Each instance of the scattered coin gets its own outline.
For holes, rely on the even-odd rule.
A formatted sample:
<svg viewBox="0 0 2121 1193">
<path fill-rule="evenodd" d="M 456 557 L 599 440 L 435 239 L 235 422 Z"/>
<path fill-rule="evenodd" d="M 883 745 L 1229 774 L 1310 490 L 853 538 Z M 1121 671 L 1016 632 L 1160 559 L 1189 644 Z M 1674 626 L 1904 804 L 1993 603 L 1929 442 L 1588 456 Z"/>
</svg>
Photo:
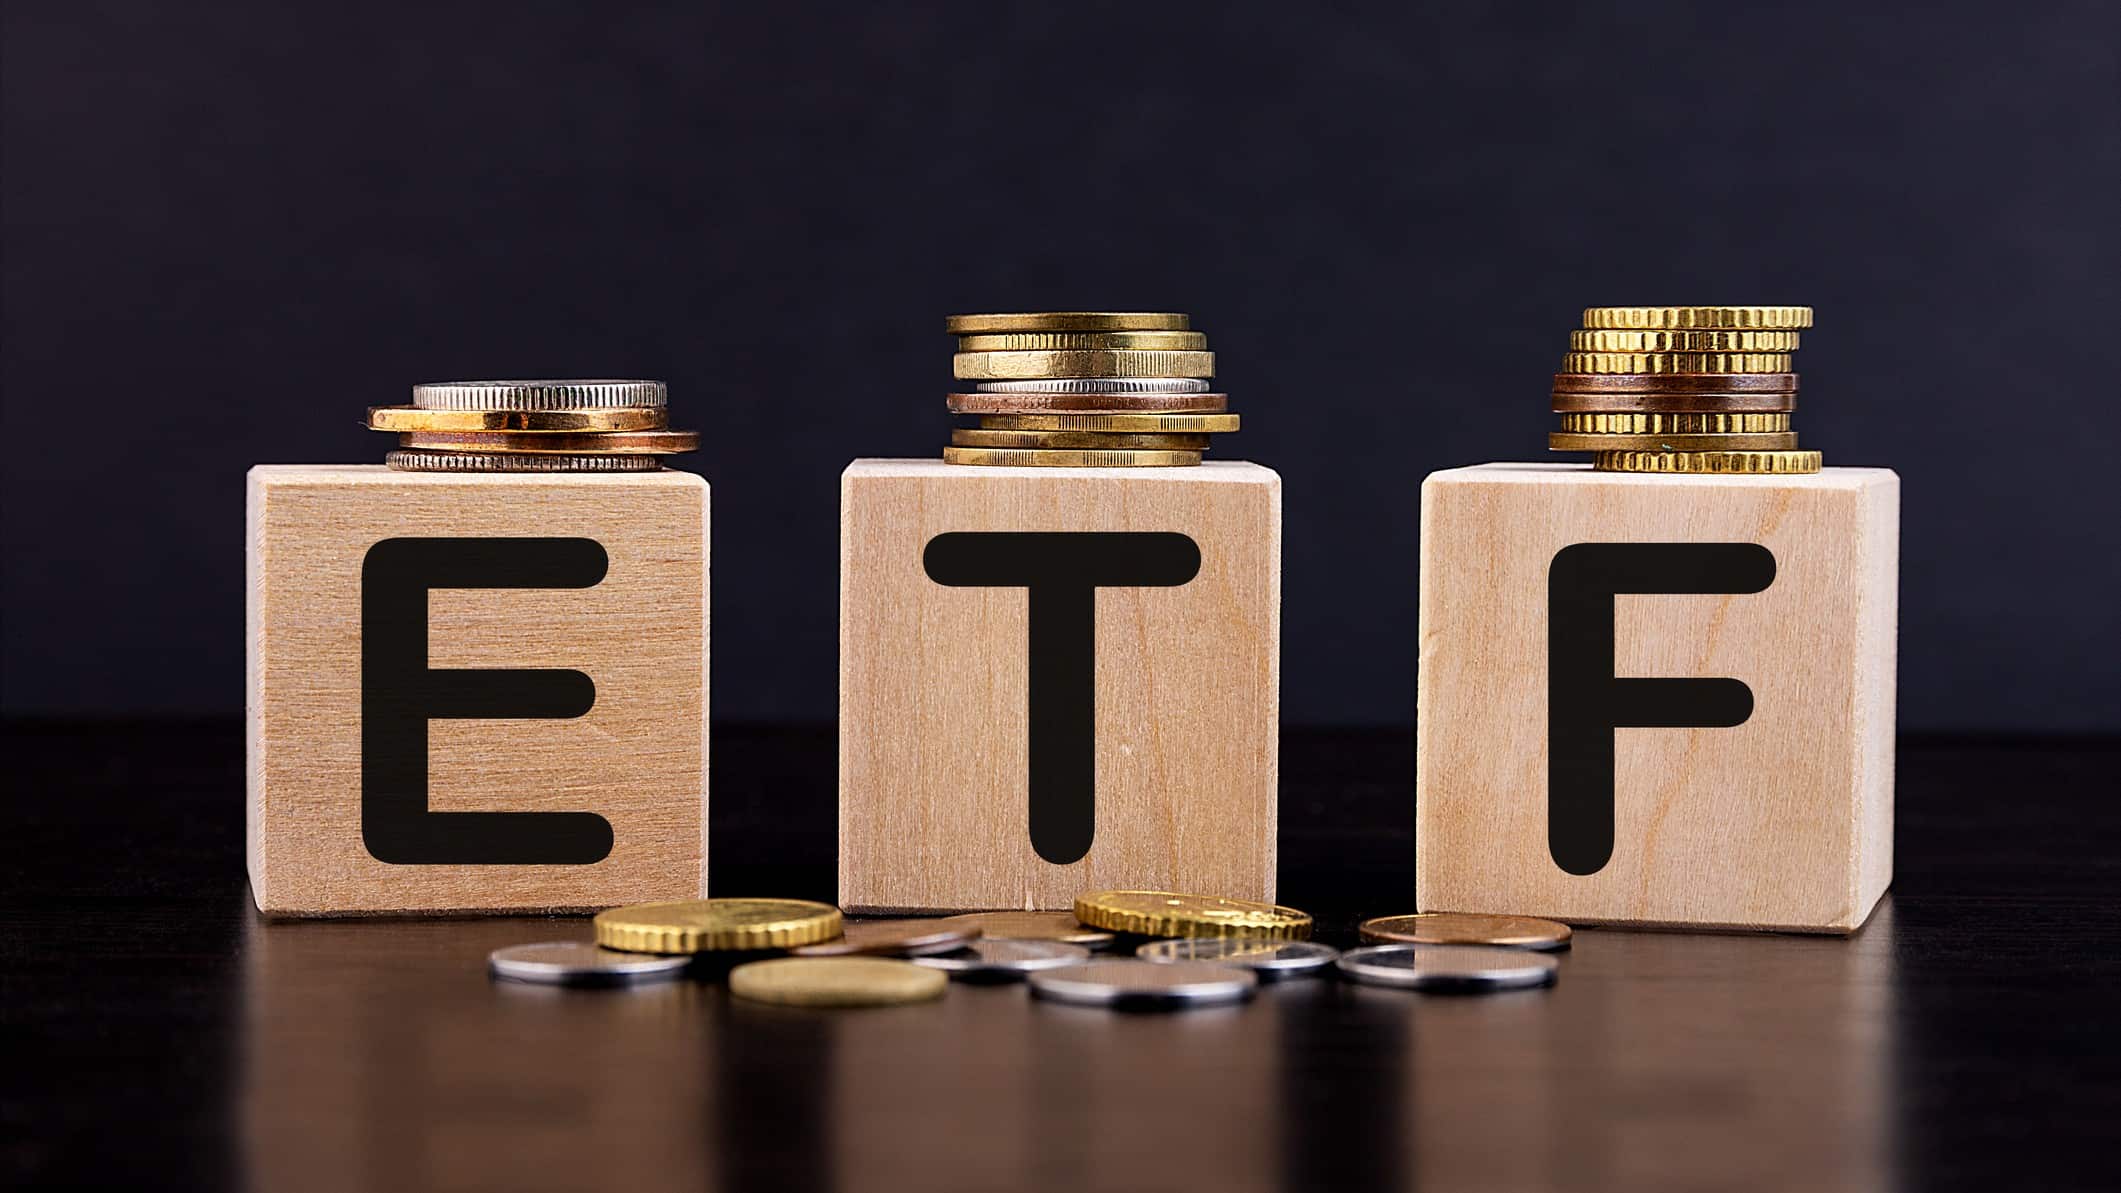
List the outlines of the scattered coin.
<svg viewBox="0 0 2121 1193">
<path fill-rule="evenodd" d="M 963 335 L 1042 331 L 1125 331 L 1186 330 L 1191 326 L 1187 315 L 1178 313 L 1117 312 L 1040 312 L 1034 313 L 973 314 L 947 316 L 945 329 L 952 335 Z"/>
<path fill-rule="evenodd" d="M 1129 401 L 1147 395 L 1193 394 L 1207 393 L 1210 381 L 1196 378 L 1047 378 L 1031 380 L 994 380 L 977 382 L 974 388 L 979 393 L 1001 394 L 1006 393 L 1037 395 L 1090 395 L 1121 398 Z"/>
<path fill-rule="evenodd" d="M 1177 467 L 1200 464 L 1201 453 L 1197 451 L 1149 450 L 1045 450 L 961 447 L 944 447 L 943 458 L 947 463 L 985 466 L 1095 468 L 1134 467 Z"/>
<path fill-rule="evenodd" d="M 686 953 L 795 947 L 841 936 L 842 914 L 832 906 L 803 900 L 732 898 L 714 898 L 645 904 L 608 910 L 594 917 L 597 942 L 606 947 L 646 953 Z"/>
<path fill-rule="evenodd" d="M 1106 959 L 1031 974 L 1028 981 L 1033 996 L 1065 1003 L 1127 1009 L 1176 1009 L 1240 1002 L 1253 996 L 1259 980 L 1251 970 L 1224 965 L 1187 961 L 1155 963 L 1140 960 Z"/>
<path fill-rule="evenodd" d="M 1378 917 L 1363 921 L 1357 932 L 1366 943 L 1390 943 L 1503 946 L 1552 952 L 1570 947 L 1573 930 L 1565 923 L 1525 916 L 1440 912 Z"/>
<path fill-rule="evenodd" d="M 1048 940 L 1081 945 L 1094 950 L 1113 943 L 1114 936 L 1111 932 L 1081 924 L 1071 911 L 995 911 L 951 917 L 979 927 L 987 939 Z"/>
<path fill-rule="evenodd" d="M 843 922 L 843 935 L 837 938 L 791 949 L 795 956 L 831 956 L 857 954 L 900 956 L 914 956 L 953 951 L 965 947 L 982 936 L 982 928 L 960 917 L 876 920 L 847 920 Z"/>
<path fill-rule="evenodd" d="M 401 446 L 411 449 L 504 453 L 520 452 L 584 454 L 665 454 L 695 451 L 699 444 L 698 432 L 667 430 L 622 431 L 618 432 L 410 431 L 400 434 Z"/>
<path fill-rule="evenodd" d="M 962 380 L 990 380 L 1116 377 L 1161 377 L 1206 378 L 1214 376 L 1214 353 L 1207 351 L 1082 350 L 1074 351 L 960 352 L 953 357 L 953 376 Z"/>
<path fill-rule="evenodd" d="M 960 336 L 958 348 L 959 352 L 1123 350 L 1198 351 L 1207 349 L 1207 337 L 1203 333 L 1191 331 L 1046 331 L 972 334 Z"/>
<path fill-rule="evenodd" d="M 366 424 L 370 429 L 389 432 L 436 431 L 596 432 L 650 430 L 664 427 L 668 416 L 663 407 L 619 407 L 573 410 L 431 410 L 410 406 L 370 407 Z"/>
<path fill-rule="evenodd" d="M 1336 965 L 1342 975 L 1359 983 L 1439 991 L 1474 991 L 1547 986 L 1557 981 L 1558 965 L 1552 957 L 1523 949 L 1449 945 L 1393 944 L 1357 948 L 1343 953 Z"/>
<path fill-rule="evenodd" d="M 1075 918 L 1091 926 L 1141 935 L 1173 937 L 1216 936 L 1242 936 L 1273 939 L 1306 939 L 1312 931 L 1312 917 L 1300 910 L 1261 902 L 1168 892 L 1122 890 L 1084 894 L 1074 901 Z"/>
<path fill-rule="evenodd" d="M 540 984 L 574 986 L 618 986 L 670 980 L 685 974 L 692 960 L 685 956 L 662 956 L 614 951 L 587 942 L 563 941 L 516 945 L 495 950 L 488 956 L 489 973 L 497 979 Z"/>
<path fill-rule="evenodd" d="M 1136 958 L 1155 963 L 1200 962 L 1234 966 L 1250 970 L 1260 981 L 1274 981 L 1292 977 L 1317 975 L 1339 958 L 1339 950 L 1310 941 L 1280 941 L 1238 937 L 1196 937 L 1150 941 L 1136 949 Z"/>
<path fill-rule="evenodd" d="M 1015 981 L 1032 972 L 1077 964 L 1088 959 L 1089 950 L 1079 945 L 1047 940 L 981 938 L 961 951 L 914 958 L 911 963 L 943 971 L 953 977 L 976 981 Z"/>
<path fill-rule="evenodd" d="M 805 1007 L 858 1007 L 905 1004 L 941 998 L 948 984 L 945 975 L 904 961 L 873 957 L 796 957 L 757 961 L 740 965 L 729 972 L 729 987 L 733 996 L 754 1001 Z"/>
</svg>

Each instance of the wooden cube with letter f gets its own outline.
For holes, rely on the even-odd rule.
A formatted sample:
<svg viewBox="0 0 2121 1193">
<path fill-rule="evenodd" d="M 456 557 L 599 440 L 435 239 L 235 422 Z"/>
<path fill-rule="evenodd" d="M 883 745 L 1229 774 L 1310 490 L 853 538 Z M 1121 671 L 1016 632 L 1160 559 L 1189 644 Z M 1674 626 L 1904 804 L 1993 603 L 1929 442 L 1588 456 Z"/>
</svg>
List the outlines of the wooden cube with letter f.
<svg viewBox="0 0 2121 1193">
<path fill-rule="evenodd" d="M 852 912 L 1063 909 L 1088 889 L 1176 889 L 1268 900 L 1275 891 L 1281 480 L 1272 470 L 1240 461 L 1173 468 L 1034 468 L 962 466 L 927 460 L 856 460 L 843 475 L 840 636 L 840 902 Z"/>
</svg>

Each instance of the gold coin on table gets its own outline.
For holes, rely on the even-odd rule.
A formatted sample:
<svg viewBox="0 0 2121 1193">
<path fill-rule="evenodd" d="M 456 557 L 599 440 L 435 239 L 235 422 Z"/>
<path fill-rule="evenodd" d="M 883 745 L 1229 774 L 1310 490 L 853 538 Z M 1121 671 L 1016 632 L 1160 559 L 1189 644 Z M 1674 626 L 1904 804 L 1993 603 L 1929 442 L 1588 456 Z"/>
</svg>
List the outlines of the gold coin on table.
<svg viewBox="0 0 2121 1193">
<path fill-rule="evenodd" d="M 1549 448 L 1554 451 L 1589 452 L 1643 451 L 1670 452 L 1740 451 L 1745 452 L 1794 450 L 1798 445 L 1798 434 L 1788 431 L 1763 433 L 1584 433 L 1562 431 L 1549 433 Z"/>
<path fill-rule="evenodd" d="M 1032 313 L 970 314 L 947 316 L 945 329 L 952 335 L 1030 332 L 1139 331 L 1183 331 L 1190 327 L 1189 316 L 1180 313 L 1122 312 L 1040 312 Z"/>
<path fill-rule="evenodd" d="M 837 907 L 805 900 L 750 898 L 713 898 L 644 904 L 607 910 L 593 918 L 597 943 L 605 947 L 635 952 L 678 953 L 786 948 L 832 939 L 842 934 L 842 917 Z"/>
<path fill-rule="evenodd" d="M 1614 451 L 1599 453 L 1594 460 L 1594 469 L 1601 471 L 1684 474 L 1803 474 L 1820 472 L 1823 457 L 1819 451 L 1706 451 L 1680 452 Z"/>
<path fill-rule="evenodd" d="M 983 415 L 980 419 L 981 427 L 988 430 L 1169 433 L 1208 434 L 1234 432 L 1240 429 L 1240 415 L 1225 413 L 1164 414 L 1153 413 L 1100 412 L 1096 413 L 1056 413 Z"/>
<path fill-rule="evenodd" d="M 957 350 L 962 353 L 1001 351 L 1126 350 L 1200 351 L 1208 347 L 1205 333 L 1191 331 L 1046 331 L 978 334 L 960 336 Z"/>
<path fill-rule="evenodd" d="M 951 446 L 942 449 L 945 463 L 964 465 L 1014 467 L 1116 468 L 1127 467 L 1180 467 L 1195 466 L 1201 464 L 1201 453 L 1196 451 L 1128 450 L 1048 450 Z"/>
<path fill-rule="evenodd" d="M 1624 413 L 1601 412 L 1597 413 L 1564 413 L 1559 416 L 1560 429 L 1565 432 L 1600 434 L 1722 434 L 1783 432 L 1790 429 L 1790 415 L 1786 413 L 1648 412 Z"/>
<path fill-rule="evenodd" d="M 841 937 L 791 949 L 793 955 L 806 957 L 862 954 L 900 956 L 915 956 L 957 950 L 980 938 L 983 932 L 980 926 L 958 917 L 845 920 Z"/>
<path fill-rule="evenodd" d="M 1202 351 L 1098 350 L 979 352 L 959 352 L 952 357 L 953 377 L 962 380 L 989 380 L 1077 378 L 1210 378 L 1214 376 L 1214 352 Z"/>
<path fill-rule="evenodd" d="M 1426 913 L 1372 918 L 1363 922 L 1357 931 L 1365 943 L 1399 943 L 1449 945 L 1484 945 L 1525 948 L 1541 951 L 1552 951 L 1569 948 L 1573 931 L 1568 925 L 1550 920 L 1522 916 L 1457 913 Z"/>
<path fill-rule="evenodd" d="M 1570 349 L 1577 351 L 1602 352 L 1793 352 L 1799 348 L 1801 334 L 1793 330 L 1722 330 L 1702 329 L 1630 330 L 1608 329 L 1604 330 L 1581 330 L 1570 333 Z"/>
<path fill-rule="evenodd" d="M 668 454 L 697 450 L 700 435 L 694 431 L 648 430 L 619 432 L 416 431 L 401 433 L 400 446 L 412 449 L 493 453 Z"/>
<path fill-rule="evenodd" d="M 1749 374 L 1788 373 L 1792 366 L 1792 359 L 1789 353 L 1706 353 L 1684 352 L 1655 353 L 1595 352 L 1569 352 L 1564 355 L 1561 368 L 1564 373 L 1608 374 Z"/>
<path fill-rule="evenodd" d="M 1082 924 L 1071 911 L 994 911 L 964 914 L 953 918 L 977 924 L 988 939 L 1041 940 L 1075 944 L 1094 949 L 1112 943 L 1113 933 Z"/>
<path fill-rule="evenodd" d="M 1234 936 L 1274 939 L 1307 939 L 1312 932 L 1313 917 L 1296 909 L 1262 902 L 1169 892 L 1118 890 L 1080 895 L 1074 902 L 1075 918 L 1090 926 L 1143 935 L 1171 937 Z"/>
<path fill-rule="evenodd" d="M 904 961 L 875 957 L 792 957 L 746 963 L 731 970 L 728 977 L 731 994 L 748 1000 L 793 1006 L 842 1008 L 893 1005 L 929 1001 L 942 997 L 948 985 L 947 974 Z"/>
<path fill-rule="evenodd" d="M 953 430 L 951 441 L 953 445 L 972 447 L 1039 449 L 1143 449 L 1199 452 L 1208 448 L 1211 439 L 1205 434 L 1087 432 L 1073 431 L 1027 431 L 960 428 Z"/>
<path fill-rule="evenodd" d="M 1799 329 L 1812 327 L 1813 311 L 1809 306 L 1718 306 L 1591 307 L 1583 312 L 1582 325 L 1587 329 Z"/>
<path fill-rule="evenodd" d="M 667 411 L 663 408 L 625 407 L 567 410 L 433 410 L 410 406 L 370 407 L 366 426 L 373 430 L 389 432 L 437 431 L 596 432 L 652 430 L 667 426 Z"/>
</svg>

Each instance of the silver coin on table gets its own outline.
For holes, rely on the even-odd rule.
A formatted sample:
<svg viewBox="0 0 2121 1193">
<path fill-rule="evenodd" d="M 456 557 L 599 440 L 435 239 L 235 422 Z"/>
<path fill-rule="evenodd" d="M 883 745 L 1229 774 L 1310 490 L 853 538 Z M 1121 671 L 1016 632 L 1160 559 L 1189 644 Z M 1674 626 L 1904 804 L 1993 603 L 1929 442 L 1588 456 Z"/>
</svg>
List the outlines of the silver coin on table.
<svg viewBox="0 0 2121 1193">
<path fill-rule="evenodd" d="M 944 970 L 952 977 L 965 980 L 998 982 L 1019 980 L 1029 973 L 1079 964 L 1089 959 L 1089 951 L 1082 946 L 1055 941 L 994 938 L 982 938 L 961 951 L 911 958 L 913 964 Z"/>
<path fill-rule="evenodd" d="M 673 979 L 682 975 L 694 959 L 688 955 L 671 956 L 615 951 L 579 940 L 518 945 L 497 949 L 489 955 L 489 973 L 496 979 L 551 985 L 627 985 Z"/>
<path fill-rule="evenodd" d="M 1032 994 L 1043 999 L 1081 1005 L 1091 1005 L 1127 1009 L 1169 1009 L 1227 1004 L 1251 998 L 1259 982 L 1251 970 L 1228 965 L 1193 961 L 1151 962 L 1139 960 L 1098 960 L 1079 965 L 1037 972 L 1028 978 Z"/>
<path fill-rule="evenodd" d="M 1137 948 L 1135 957 L 1159 964 L 1193 961 L 1226 965 L 1250 970 L 1262 981 L 1270 982 L 1292 977 L 1316 975 L 1340 957 L 1338 949 L 1308 941 L 1287 941 L 1229 937 L 1199 937 L 1151 941 Z"/>
<path fill-rule="evenodd" d="M 1209 391 L 1209 381 L 1197 378 L 1060 378 L 1056 379 L 981 381 L 975 385 L 976 392 L 997 393 L 1084 393 L 1112 394 L 1147 393 L 1201 393 Z"/>
<path fill-rule="evenodd" d="M 1400 944 L 1357 948 L 1343 953 L 1336 965 L 1343 976 L 1359 983 L 1439 991 L 1477 991 L 1551 986 L 1558 978 L 1558 962 L 1552 957 L 1516 947 Z"/>
</svg>

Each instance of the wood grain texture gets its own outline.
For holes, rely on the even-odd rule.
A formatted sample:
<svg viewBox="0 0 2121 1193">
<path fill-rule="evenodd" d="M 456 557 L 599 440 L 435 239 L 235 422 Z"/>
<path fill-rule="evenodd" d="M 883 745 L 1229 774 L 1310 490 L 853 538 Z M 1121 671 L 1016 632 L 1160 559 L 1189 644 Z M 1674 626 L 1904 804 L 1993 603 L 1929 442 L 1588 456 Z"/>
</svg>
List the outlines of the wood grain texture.
<svg viewBox="0 0 2121 1193">
<path fill-rule="evenodd" d="M 1267 900 L 1275 890 L 1280 578 L 1280 478 L 1267 468 L 1235 462 L 1171 469 L 1032 469 L 953 466 L 930 460 L 856 460 L 842 481 L 840 708 L 840 899 L 850 911 L 1065 909 L 1082 890 L 1123 887 L 1176 888 Z M 1027 780 L 1027 601 L 1025 589 L 943 587 L 925 574 L 922 553 L 932 536 L 953 531 L 1174 531 L 1192 536 L 1202 552 L 1201 572 L 1182 587 L 1099 589 L 1096 598 L 1096 828 L 1089 854 L 1068 866 L 1042 861 L 1029 843 Z"/>
<path fill-rule="evenodd" d="M 1534 914 L 1574 922 L 1847 932 L 1863 922 L 1891 880 L 1899 478 L 1886 469 L 1836 468 L 1798 477 L 1669 477 L 1596 472 L 1575 464 L 1495 464 L 1434 473 L 1423 483 L 1415 896 L 1420 909 Z M 1754 542 L 1771 550 L 1778 566 L 1771 586 L 1753 595 L 1621 595 L 1615 599 L 1616 676 L 1737 677 L 1753 691 L 1752 716 L 1733 729 L 1616 729 L 1614 850 L 1609 863 L 1591 876 L 1569 875 L 1554 863 L 1547 848 L 1547 570 L 1557 550 L 1579 542 Z"/>
<path fill-rule="evenodd" d="M 627 475 L 421 474 L 368 466 L 258 466 L 249 473 L 247 500 L 247 852 L 254 902 L 267 914 L 299 916 L 423 913 L 570 911 L 706 893 L 708 487 L 701 477 L 680 471 Z M 388 865 L 369 855 L 361 834 L 361 582 L 365 553 L 380 540 L 403 536 L 581 536 L 601 542 L 610 562 L 601 582 L 583 589 L 438 589 L 428 594 L 428 664 L 435 668 L 567 668 L 587 673 L 596 687 L 591 711 L 574 719 L 439 719 L 429 722 L 429 809 L 436 811 L 588 811 L 609 820 L 615 839 L 610 856 L 592 865 Z"/>
</svg>

